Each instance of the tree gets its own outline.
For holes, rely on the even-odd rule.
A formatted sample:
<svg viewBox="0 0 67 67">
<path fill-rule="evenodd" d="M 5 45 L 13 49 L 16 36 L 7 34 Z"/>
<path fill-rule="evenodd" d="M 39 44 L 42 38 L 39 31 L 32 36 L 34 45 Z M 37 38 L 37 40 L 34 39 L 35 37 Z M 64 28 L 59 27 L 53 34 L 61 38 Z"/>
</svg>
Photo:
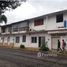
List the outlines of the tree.
<svg viewBox="0 0 67 67">
<path fill-rule="evenodd" d="M 7 21 L 7 17 L 4 15 L 0 15 L 0 22 L 1 24 L 3 20 L 4 21 L 6 25 Z"/>
<path fill-rule="evenodd" d="M 7 7 L 10 8 L 14 9 L 19 6 L 20 6 L 20 5 L 22 1 L 26 2 L 26 0 L 0 0 L 0 9 L 5 10 L 3 9 L 7 9 Z"/>
<path fill-rule="evenodd" d="M 3 13 L 7 10 L 10 9 L 14 9 L 21 5 L 21 1 L 27 2 L 25 1 L 27 0 L 0 0 L 0 19 L 1 23 L 3 21 L 5 21 L 6 24 L 7 21 L 7 17 L 4 15 L 1 14 Z"/>
</svg>

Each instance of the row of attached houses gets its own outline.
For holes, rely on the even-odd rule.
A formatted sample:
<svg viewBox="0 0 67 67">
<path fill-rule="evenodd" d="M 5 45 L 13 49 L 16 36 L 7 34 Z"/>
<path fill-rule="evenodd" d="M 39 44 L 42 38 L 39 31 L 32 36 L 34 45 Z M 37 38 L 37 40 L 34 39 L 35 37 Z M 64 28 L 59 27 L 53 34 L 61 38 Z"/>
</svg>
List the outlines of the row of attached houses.
<svg viewBox="0 0 67 67">
<path fill-rule="evenodd" d="M 64 11 L 60 11 L 52 13 L 37 17 L 21 21 L 6 25 L 0 26 L 0 46 L 9 46 L 16 47 L 20 47 L 21 43 L 23 46 L 24 44 L 26 48 L 27 47 L 37 48 L 41 47 L 43 43 L 47 42 L 47 44 L 50 50 L 51 49 L 57 49 L 57 47 L 58 43 L 57 45 L 58 39 L 59 39 L 61 43 L 61 49 L 62 47 L 62 39 L 64 39 L 67 44 L 67 27 L 66 29 L 67 25 L 67 10 L 62 10 Z M 67 50 L 67 46 L 66 44 L 66 48 Z"/>
</svg>

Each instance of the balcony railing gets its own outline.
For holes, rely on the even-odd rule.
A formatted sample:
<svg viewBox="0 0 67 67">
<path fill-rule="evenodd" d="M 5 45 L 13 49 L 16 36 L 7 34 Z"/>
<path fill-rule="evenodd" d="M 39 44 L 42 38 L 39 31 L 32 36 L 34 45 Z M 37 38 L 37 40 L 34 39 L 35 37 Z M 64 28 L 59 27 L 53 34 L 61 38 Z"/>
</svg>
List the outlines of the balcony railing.
<svg viewBox="0 0 67 67">
<path fill-rule="evenodd" d="M 13 27 L 12 32 L 24 31 L 28 31 L 29 29 L 29 27 L 22 27 L 18 28 L 14 28 Z"/>
<path fill-rule="evenodd" d="M 8 33 L 11 32 L 9 33 L 16 32 L 27 31 L 29 31 L 29 27 L 22 27 L 18 28 L 8 28 L 8 32 L 7 31 L 3 31 L 3 28 L 1 33 Z"/>
</svg>

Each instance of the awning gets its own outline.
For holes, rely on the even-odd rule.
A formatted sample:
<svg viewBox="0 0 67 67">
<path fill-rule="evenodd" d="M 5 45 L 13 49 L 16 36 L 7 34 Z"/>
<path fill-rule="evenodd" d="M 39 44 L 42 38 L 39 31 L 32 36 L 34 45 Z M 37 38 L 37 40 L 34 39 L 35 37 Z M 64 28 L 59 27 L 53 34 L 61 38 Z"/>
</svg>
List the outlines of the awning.
<svg viewBox="0 0 67 67">
<path fill-rule="evenodd" d="M 48 31 L 48 34 L 54 34 L 58 33 L 59 34 L 63 33 L 67 33 L 67 29 L 65 32 L 65 30 L 63 31 L 60 30 L 56 31 Z"/>
</svg>

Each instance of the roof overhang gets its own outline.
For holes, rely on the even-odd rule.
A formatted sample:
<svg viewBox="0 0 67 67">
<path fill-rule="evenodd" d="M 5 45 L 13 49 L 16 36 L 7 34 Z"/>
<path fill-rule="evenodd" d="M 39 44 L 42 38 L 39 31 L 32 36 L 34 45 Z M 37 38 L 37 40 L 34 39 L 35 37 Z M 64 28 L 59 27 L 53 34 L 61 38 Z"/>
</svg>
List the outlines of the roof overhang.
<svg viewBox="0 0 67 67">
<path fill-rule="evenodd" d="M 67 33 L 67 29 L 61 29 L 59 30 L 52 30 L 48 31 L 48 34 L 62 34 Z"/>
</svg>

